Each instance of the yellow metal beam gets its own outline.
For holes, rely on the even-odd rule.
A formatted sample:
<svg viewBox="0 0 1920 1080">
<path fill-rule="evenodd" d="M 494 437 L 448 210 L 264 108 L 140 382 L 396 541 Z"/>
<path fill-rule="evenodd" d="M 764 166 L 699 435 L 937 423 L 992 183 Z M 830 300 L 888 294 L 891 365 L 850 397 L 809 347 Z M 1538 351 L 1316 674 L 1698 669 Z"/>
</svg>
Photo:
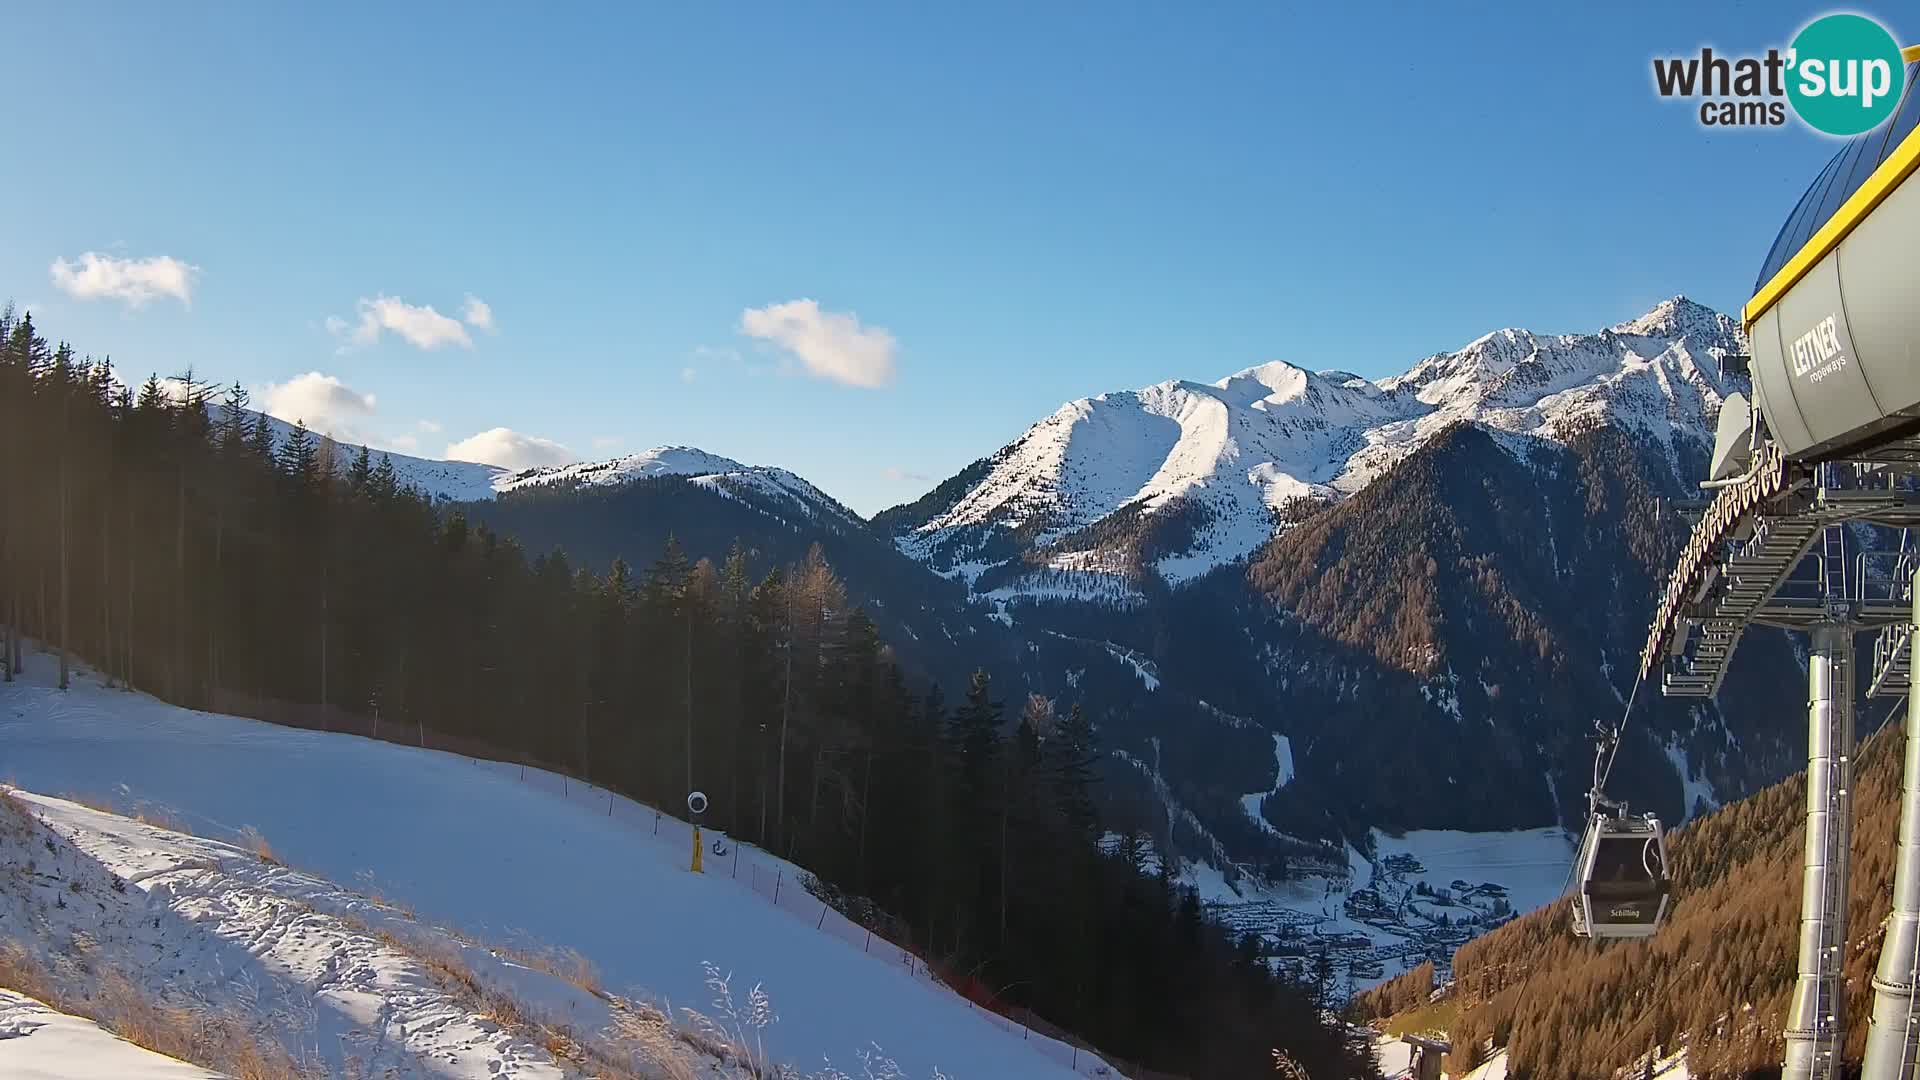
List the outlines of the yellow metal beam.
<svg viewBox="0 0 1920 1080">
<path fill-rule="evenodd" d="M 1920 44 L 1903 49 L 1902 54 L 1903 61 L 1910 62 L 1920 61 Z"/>
<path fill-rule="evenodd" d="M 1920 127 L 1916 127 L 1832 216 L 1770 280 L 1766 282 L 1745 306 L 1743 317 L 1748 329 L 1789 290 L 1831 251 L 1920 165 Z"/>
</svg>

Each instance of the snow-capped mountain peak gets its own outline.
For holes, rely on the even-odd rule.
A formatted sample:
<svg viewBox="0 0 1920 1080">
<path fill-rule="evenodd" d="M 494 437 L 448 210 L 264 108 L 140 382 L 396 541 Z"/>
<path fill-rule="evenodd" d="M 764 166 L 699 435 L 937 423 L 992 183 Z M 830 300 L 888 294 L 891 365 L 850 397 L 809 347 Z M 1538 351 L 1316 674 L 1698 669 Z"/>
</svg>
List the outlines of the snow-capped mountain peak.
<svg viewBox="0 0 1920 1080">
<path fill-rule="evenodd" d="M 1739 329 L 1738 321 L 1692 300 L 1684 295 L 1677 295 L 1660 303 L 1638 318 L 1618 324 L 1611 329 L 1616 333 L 1624 335 L 1666 337 L 1670 338 L 1688 336 L 1710 337 L 1715 335 L 1737 333 Z"/>
<path fill-rule="evenodd" d="M 1287 400 L 1308 392 L 1309 382 L 1317 377 L 1301 367 L 1282 361 L 1271 361 L 1235 373 L 1213 384 L 1217 389 L 1256 393 L 1269 400 Z"/>
<path fill-rule="evenodd" d="M 1045 594 L 1053 587 L 1024 589 L 1018 578 L 1053 581 L 1058 573 L 1107 575 L 1115 580 L 1090 591 L 1109 598 L 1129 596 L 1147 569 L 1173 585 L 1251 553 L 1280 527 L 1276 517 L 1294 498 L 1338 498 L 1358 490 L 1453 422 L 1473 422 L 1514 437 L 1556 440 L 1575 422 L 1603 421 L 1632 429 L 1676 460 L 1684 442 L 1709 442 L 1721 399 L 1741 385 L 1719 367 L 1722 356 L 1746 350 L 1737 322 L 1678 295 L 1640 316 L 1598 333 L 1545 335 L 1518 328 L 1496 329 L 1455 350 L 1425 357 L 1402 374 L 1372 381 L 1345 371 L 1314 371 L 1280 360 L 1251 367 L 1209 384 L 1175 380 L 1069 402 L 983 463 L 984 472 L 949 502 L 914 521 L 893 521 L 897 545 L 942 573 L 964 576 L 998 598 Z M 1148 540 L 1154 517 L 1178 526 Z"/>
<path fill-rule="evenodd" d="M 610 459 L 514 471 L 483 463 L 417 457 L 395 452 L 373 451 L 373 456 L 390 460 L 400 483 L 434 499 L 468 502 L 489 500 L 513 492 L 547 484 L 609 486 L 654 478 L 681 477 L 724 497 L 737 498 L 743 493 L 754 495 L 810 520 L 828 519 L 847 526 L 860 521 L 849 509 L 798 475 L 778 467 L 746 465 L 732 459 L 691 446 L 663 446 Z M 295 426 L 270 415 L 267 419 L 276 444 L 286 441 Z"/>
<path fill-rule="evenodd" d="M 495 486 L 496 491 L 505 492 L 528 486 L 547 483 L 576 482 L 586 484 L 615 484 L 648 477 L 717 475 L 743 471 L 748 467 L 737 461 L 693 447 L 681 446 L 662 446 L 609 459 L 527 469 L 503 478 Z"/>
<path fill-rule="evenodd" d="M 851 511 L 806 480 L 785 469 L 769 466 L 751 466 L 698 448 L 686 446 L 663 446 L 606 460 L 532 469 L 499 478 L 493 485 L 496 495 L 546 484 L 615 485 L 662 477 L 681 477 L 724 496 L 733 497 L 746 491 L 799 511 L 809 518 L 825 515 L 856 522 Z"/>
</svg>

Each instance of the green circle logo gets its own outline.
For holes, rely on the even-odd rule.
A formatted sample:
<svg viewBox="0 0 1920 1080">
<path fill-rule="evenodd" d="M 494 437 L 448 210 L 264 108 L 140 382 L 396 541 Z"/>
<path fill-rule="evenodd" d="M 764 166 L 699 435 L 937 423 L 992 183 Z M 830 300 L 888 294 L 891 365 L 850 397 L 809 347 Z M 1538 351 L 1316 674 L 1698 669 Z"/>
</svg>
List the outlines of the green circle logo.
<svg viewBox="0 0 1920 1080">
<path fill-rule="evenodd" d="M 1850 136 L 1869 131 L 1888 119 L 1900 101 L 1906 72 L 1899 44 L 1878 22 L 1856 14 L 1832 14 L 1813 21 L 1792 41 L 1787 94 L 1794 109 L 1806 124 L 1829 135 Z"/>
</svg>

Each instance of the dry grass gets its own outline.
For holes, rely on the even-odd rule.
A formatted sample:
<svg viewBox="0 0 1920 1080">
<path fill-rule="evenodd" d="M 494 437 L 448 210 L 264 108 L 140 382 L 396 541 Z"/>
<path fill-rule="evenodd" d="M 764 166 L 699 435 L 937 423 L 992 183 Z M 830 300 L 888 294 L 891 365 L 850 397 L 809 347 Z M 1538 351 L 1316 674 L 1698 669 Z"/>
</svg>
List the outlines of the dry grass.
<svg viewBox="0 0 1920 1080">
<path fill-rule="evenodd" d="M 163 808 L 152 806 L 140 808 L 133 816 L 135 820 L 149 826 L 173 832 L 191 835 L 191 831 Z"/>
<path fill-rule="evenodd" d="M 250 825 L 241 829 L 241 845 L 252 852 L 264 863 L 276 866 L 285 865 L 276 855 L 267 839 L 256 827 Z"/>
<path fill-rule="evenodd" d="M 282 1047 L 262 1035 L 239 1014 L 157 1003 L 121 972 L 105 971 L 97 991 L 90 996 L 64 994 L 32 956 L 16 944 L 0 942 L 0 985 L 36 999 L 61 1012 L 87 1018 L 134 1045 L 242 1080 L 316 1080 L 323 1071 L 303 1066 Z"/>
<path fill-rule="evenodd" d="M 46 1002 L 55 993 L 42 967 L 21 946 L 8 942 L 0 942 L 0 986 Z"/>
<path fill-rule="evenodd" d="M 0 784 L 0 811 L 15 818 L 24 820 L 30 815 L 25 803 L 15 793 L 15 786 L 10 783 Z"/>
<path fill-rule="evenodd" d="M 38 821 L 27 804 L 15 794 L 15 788 L 10 784 L 0 785 L 0 832 L 11 836 L 31 838 L 39 827 Z"/>
<path fill-rule="evenodd" d="M 67 801 L 81 805 L 101 813 L 119 816 L 123 813 L 114 803 L 111 799 L 90 794 L 71 792 L 67 792 L 58 797 Z"/>
<path fill-rule="evenodd" d="M 397 913 L 410 921 L 416 920 L 417 916 L 414 908 L 404 903 L 390 899 L 378 890 L 370 886 L 362 885 L 361 890 L 362 895 L 376 907 Z"/>
<path fill-rule="evenodd" d="M 113 799 L 89 794 L 70 791 L 62 794 L 60 798 L 106 814 L 127 817 L 150 826 L 193 836 L 192 830 L 163 808 L 151 805 L 141 806 L 130 812 L 117 805 Z"/>
<path fill-rule="evenodd" d="M 1311 1080 L 1305 1069 L 1301 1066 L 1287 1053 L 1277 1049 L 1272 1051 L 1276 1072 L 1285 1080 Z"/>
<path fill-rule="evenodd" d="M 649 1006 L 635 1006 L 616 1010 L 614 1028 L 608 1033 L 615 1045 L 642 1071 L 637 1074 L 657 1080 L 701 1080 L 707 1074 L 700 1059 L 705 1055 L 710 1062 L 712 1057 L 688 1045 L 687 1033 L 675 1026 L 666 1014 Z"/>
<path fill-rule="evenodd" d="M 462 954 L 460 941 L 433 933 L 420 933 L 404 937 L 383 929 L 377 930 L 351 913 L 339 916 L 343 922 L 379 939 L 384 945 L 420 964 L 441 987 L 451 992 L 467 1008 L 504 1029 L 544 1047 L 558 1061 L 566 1061 L 584 1067 L 592 1067 L 594 1075 L 610 1080 L 653 1080 L 625 1070 L 621 1064 L 577 1039 L 569 1027 L 540 1018 L 509 994 L 480 981 Z"/>
<path fill-rule="evenodd" d="M 573 950 L 532 951 L 490 948 L 457 934 L 423 933 L 404 936 L 372 928 L 352 915 L 343 915 L 343 920 L 380 939 L 385 945 L 419 963 L 442 986 L 476 1014 L 546 1049 L 557 1061 L 569 1063 L 602 1080 L 707 1080 L 716 1061 L 741 1065 L 753 1076 L 771 1076 L 759 1055 L 728 1037 L 721 1026 L 688 1009 L 688 1024 L 676 1024 L 666 1011 L 647 1004 L 628 1001 L 605 992 L 589 960 Z M 615 1024 L 599 1038 L 583 1038 L 571 1026 L 538 1014 L 506 992 L 483 983 L 468 964 L 460 945 L 483 949 L 562 979 L 608 1003 Z"/>
<path fill-rule="evenodd" d="M 598 971 L 589 959 L 577 951 L 569 948 L 530 949 L 514 947 L 496 947 L 489 950 L 503 958 L 560 979 L 593 996 L 605 1000 L 609 999 Z"/>
</svg>

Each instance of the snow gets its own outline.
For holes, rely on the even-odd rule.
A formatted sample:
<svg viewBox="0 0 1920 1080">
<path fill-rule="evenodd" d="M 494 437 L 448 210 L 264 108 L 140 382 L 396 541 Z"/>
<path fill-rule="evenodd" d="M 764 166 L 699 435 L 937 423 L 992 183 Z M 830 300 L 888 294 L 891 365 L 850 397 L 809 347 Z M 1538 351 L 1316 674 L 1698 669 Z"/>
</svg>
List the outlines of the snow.
<svg viewBox="0 0 1920 1080">
<path fill-rule="evenodd" d="M 1562 891 L 1573 854 L 1572 838 L 1557 828 L 1506 832 L 1413 831 L 1396 838 L 1375 830 L 1369 838 L 1376 854 L 1370 859 L 1350 842 L 1319 866 L 1303 862 L 1288 880 L 1268 881 L 1244 872 L 1229 882 L 1231 862 L 1220 854 L 1212 864 L 1184 863 L 1179 877 L 1199 890 L 1213 914 L 1236 932 L 1260 934 L 1281 951 L 1276 964 L 1309 978 L 1311 957 L 1324 950 L 1331 957 L 1342 985 L 1363 991 L 1430 959 L 1444 970 L 1455 948 L 1473 935 L 1505 920 L 1506 912 L 1522 912 L 1554 899 Z M 1150 767 L 1132 762 L 1151 776 Z"/>
<path fill-rule="evenodd" d="M 1339 460 L 1333 444 L 1351 424 L 1388 418 L 1388 406 L 1371 396 L 1283 363 L 1245 370 L 1211 385 L 1172 380 L 1139 390 L 1071 401 L 1001 452 L 988 475 L 948 510 L 900 540 L 903 551 L 923 557 L 942 541 L 945 531 L 989 522 L 1000 529 L 1039 523 L 1038 544 L 1050 543 L 1129 504 L 1151 512 L 1183 500 L 1203 508 L 1207 518 L 1191 551 L 1160 564 L 1170 581 L 1184 581 L 1226 561 L 1243 557 L 1272 534 L 1272 510 L 1290 496 L 1324 490 Z"/>
<path fill-rule="evenodd" d="M 33 998 L 0 988 L 0 1074 L 15 1080 L 220 1080 L 216 1074 L 136 1046 L 98 1027 L 93 1021 L 59 1012 Z"/>
<path fill-rule="evenodd" d="M 1374 1044 L 1374 1054 L 1375 1062 L 1384 1076 L 1390 1080 L 1403 1076 L 1410 1069 L 1413 1047 L 1409 1043 L 1392 1036 L 1383 1035 L 1376 1038 Z"/>
<path fill-rule="evenodd" d="M 1286 736 L 1273 733 L 1276 767 L 1276 779 L 1271 790 L 1251 793 L 1242 796 L 1241 803 L 1244 811 L 1251 820 L 1265 831 L 1276 836 L 1283 836 L 1261 813 L 1261 803 L 1267 796 L 1276 794 L 1294 778 L 1294 768 L 1290 742 Z"/>
<path fill-rule="evenodd" d="M 1457 350 L 1427 357 L 1402 374 L 1370 383 L 1343 371 L 1311 372 L 1287 363 L 1266 363 L 1210 384 L 1177 381 L 1070 401 L 995 454 L 985 475 L 942 512 L 895 538 L 902 551 L 937 568 L 970 558 L 969 580 L 979 577 L 978 553 L 989 536 L 1022 528 L 1032 533 L 1031 547 L 1044 548 L 1125 508 L 1151 513 L 1185 506 L 1197 514 L 1193 544 L 1159 558 L 1154 569 L 1175 586 L 1254 552 L 1276 532 L 1274 512 L 1295 498 L 1334 499 L 1359 490 L 1452 423 L 1473 422 L 1495 433 L 1500 444 L 1521 458 L 1541 441 L 1559 441 L 1569 423 L 1595 418 L 1628 429 L 1675 461 L 1682 440 L 1709 444 L 1723 396 L 1745 387 L 1720 369 L 1720 356 L 1747 351 L 1738 323 L 1678 296 L 1637 318 L 1594 334 L 1546 335 L 1511 328 L 1485 335 Z"/>
<path fill-rule="evenodd" d="M 1656 1059 L 1655 1066 L 1654 1080 L 1690 1080 L 1691 1073 L 1687 1063 L 1687 1056 L 1684 1050 L 1663 1058 Z"/>
<path fill-rule="evenodd" d="M 1420 692 L 1427 701 L 1433 704 L 1442 712 L 1452 717 L 1456 724 L 1463 722 L 1463 715 L 1456 685 L 1459 678 L 1449 670 L 1445 678 L 1437 680 L 1430 685 L 1426 684 L 1421 685 Z"/>
<path fill-rule="evenodd" d="M 1684 748 L 1676 740 L 1665 745 L 1664 750 L 1683 786 L 1682 823 L 1692 818 L 1696 805 L 1702 802 L 1709 809 L 1717 808 L 1719 804 L 1710 781 L 1703 776 L 1696 778 Z"/>
<path fill-rule="evenodd" d="M 1080 570 L 1064 570 L 1048 567 L 1026 573 L 1005 584 L 984 592 L 975 592 L 975 598 L 995 602 L 1046 602 L 1050 601 L 1097 602 L 1120 608 L 1130 608 L 1144 603 L 1145 595 L 1128 577 L 1119 574 Z M 977 573 L 969 581 L 970 586 L 977 577 Z"/>
<path fill-rule="evenodd" d="M 0 857 L 19 876 L 0 899 L 3 925 L 28 927 L 43 966 L 56 967 L 84 941 L 89 965 L 97 953 L 159 1003 L 184 997 L 220 1012 L 259 1018 L 281 1043 L 317 1057 L 334 1076 L 349 1072 L 348 1060 L 395 1079 L 440 1075 L 560 1080 L 565 1074 L 542 1046 L 479 1015 L 435 979 L 420 961 L 378 935 L 383 931 L 422 940 L 436 933 L 320 879 L 276 866 L 235 845 L 194 837 L 28 791 L 14 796 L 67 844 L 44 843 L 9 821 L 0 843 Z M 553 977 L 523 970 L 524 979 L 503 979 L 499 959 L 440 934 L 439 947 L 462 954 L 484 984 L 507 984 L 570 1023 L 602 1031 L 612 1020 L 603 1003 Z"/>
<path fill-rule="evenodd" d="M 1276 793 L 1295 777 L 1294 761 L 1288 737 L 1283 735 L 1275 734 L 1274 739 L 1277 777 L 1274 789 Z"/>
<path fill-rule="evenodd" d="M 480 941 L 530 940 L 590 957 L 610 990 L 703 1007 L 713 996 L 704 983 L 703 960 L 733 973 L 736 989 L 763 982 L 781 1019 L 765 1033 L 773 1057 L 815 1066 L 825 1058 L 848 1064 L 862 1048 L 878 1042 L 909 1076 L 928 1077 L 936 1066 L 954 1078 L 1072 1076 L 1068 1049 L 976 1008 L 935 983 L 899 949 L 862 941 L 865 933 L 793 886 L 794 867 L 737 844 L 726 873 L 688 874 L 686 826 L 645 807 L 550 774 L 352 737 L 291 729 L 177 708 L 140 694 L 106 690 L 87 674 L 65 695 L 52 688 L 51 658 L 33 655 L 25 679 L 0 689 L 0 773 L 31 791 L 107 798 L 118 808 L 157 807 L 201 836 L 235 839 L 255 827 L 287 865 L 332 881 L 370 882 L 384 896 L 416 911 L 421 922 L 458 927 Z"/>
<path fill-rule="evenodd" d="M 1485 1062 L 1468 1073 L 1462 1080 L 1508 1080 L 1508 1056 L 1506 1050 L 1502 1049 L 1495 1053 Z M 1687 1080 L 1683 1075 L 1669 1078 L 1666 1080 Z"/>
<path fill-rule="evenodd" d="M 1425 869 L 1408 881 L 1424 881 L 1433 889 L 1449 888 L 1456 878 L 1474 884 L 1490 880 L 1503 886 L 1515 912 L 1526 912 L 1552 901 L 1564 891 L 1575 851 L 1574 839 L 1562 829 L 1550 827 L 1529 830 L 1494 832 L 1471 832 L 1448 830 L 1415 830 L 1396 837 L 1374 829 L 1375 865 L 1396 854 L 1415 858 Z"/>
<path fill-rule="evenodd" d="M 1160 684 L 1156 665 L 1141 652 L 1109 642 L 1103 642 L 1109 654 L 1116 659 L 1130 666 L 1147 691 L 1156 691 Z"/>
<path fill-rule="evenodd" d="M 372 450 L 372 460 L 377 464 L 382 456 L 391 461 L 399 483 L 437 500 L 486 501 L 512 491 L 549 483 L 575 483 L 591 486 L 612 486 L 640 479 L 671 476 L 685 478 L 724 497 L 734 498 L 747 491 L 811 519 L 822 518 L 849 523 L 859 520 L 852 512 L 803 478 L 787 470 L 769 466 L 750 466 L 694 447 L 663 446 L 611 459 L 513 471 L 489 464 L 424 458 L 388 451 Z M 268 415 L 276 446 L 294 432 L 294 425 Z M 342 442 L 340 467 L 346 467 L 359 444 Z"/>
<path fill-rule="evenodd" d="M 467 501 L 490 499 L 495 496 L 495 486 L 511 477 L 510 471 L 497 466 L 478 463 L 429 459 L 389 451 L 371 450 L 371 459 L 376 466 L 383 456 L 390 460 L 400 486 L 412 488 L 436 499 Z M 282 445 L 295 429 L 295 425 L 273 416 L 266 416 L 276 445 Z M 341 459 L 336 462 L 337 467 L 346 468 L 359 444 L 341 442 Z M 218 406 L 214 406 L 214 415 L 218 417 Z M 315 431 L 315 438 L 326 433 Z"/>
<path fill-rule="evenodd" d="M 813 517 L 828 515 L 849 521 L 855 520 L 851 512 L 808 482 L 787 470 L 765 466 L 750 466 L 691 446 L 664 446 L 608 460 L 533 469 L 496 480 L 493 491 L 502 494 L 531 486 L 574 483 L 590 486 L 614 486 L 642 479 L 673 476 L 686 478 L 723 496 L 734 497 L 738 491 L 750 492 Z"/>
<path fill-rule="evenodd" d="M 1503 1048 L 1493 1053 L 1484 1063 L 1464 1075 L 1460 1080 L 1508 1080 L 1508 1052 Z M 1686 1055 L 1684 1051 L 1656 1060 L 1654 1066 L 1653 1080 L 1690 1080 L 1691 1074 L 1686 1062 Z M 1382 1062 L 1382 1068 L 1389 1080 L 1395 1075 L 1386 1068 L 1383 1051 L 1376 1048 L 1376 1061 Z M 1627 1070 L 1626 1075 L 1638 1078 L 1643 1074 L 1637 1069 Z"/>
</svg>

